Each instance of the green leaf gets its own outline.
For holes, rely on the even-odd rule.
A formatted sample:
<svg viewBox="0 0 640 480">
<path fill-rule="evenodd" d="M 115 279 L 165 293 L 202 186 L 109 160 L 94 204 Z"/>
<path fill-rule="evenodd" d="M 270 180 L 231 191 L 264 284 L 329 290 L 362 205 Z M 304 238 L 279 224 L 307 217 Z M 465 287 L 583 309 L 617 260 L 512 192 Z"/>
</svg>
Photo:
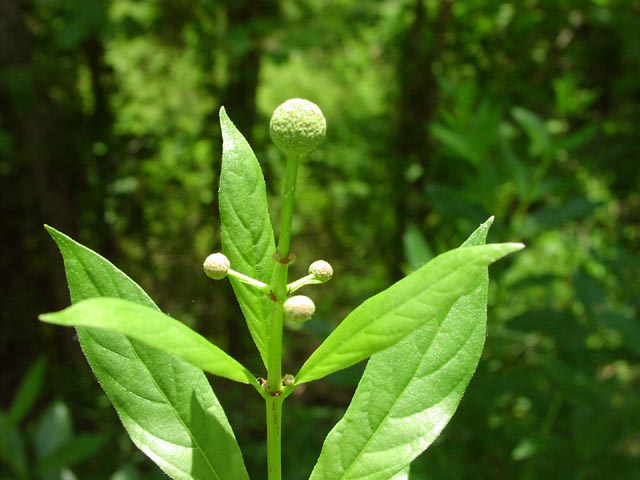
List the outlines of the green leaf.
<svg viewBox="0 0 640 480">
<path fill-rule="evenodd" d="M 532 156 L 537 156 L 549 153 L 552 143 L 551 138 L 543 121 L 539 116 L 528 110 L 518 107 L 514 107 L 511 112 L 513 117 L 525 131 L 530 141 L 529 151 Z"/>
<path fill-rule="evenodd" d="M 172 478 L 177 480 L 244 479 L 248 477 L 239 447 L 223 410 L 201 370 L 178 358 L 117 333 L 91 328 L 77 328 L 78 336 L 84 353 L 95 374 L 114 406 L 123 424 L 134 443 Z M 73 303 L 100 296 L 123 298 L 148 307 L 157 308 L 147 294 L 125 274 L 99 255 L 52 228 L 46 227 L 62 252 L 71 296 Z"/>
<path fill-rule="evenodd" d="M 447 147 L 455 154 L 462 159 L 466 160 L 474 166 L 478 166 L 481 160 L 477 150 L 474 149 L 468 137 L 442 125 L 435 124 L 430 127 L 430 133 L 434 138 L 442 143 Z"/>
<path fill-rule="evenodd" d="M 422 326 L 444 316 L 459 298 L 470 293 L 477 286 L 477 278 L 485 272 L 487 265 L 510 253 L 523 248 L 523 244 L 505 243 L 455 249 L 438 256 L 415 272 L 365 302 L 351 312 L 307 360 L 296 376 L 297 385 L 314 380 L 350 366 L 396 343 Z"/>
<path fill-rule="evenodd" d="M 223 154 L 219 192 L 219 205 L 221 221 L 221 235 L 223 252 L 230 259 L 231 268 L 265 283 L 270 283 L 274 267 L 275 241 L 268 209 L 265 183 L 261 168 L 250 146 L 228 117 L 225 110 L 220 108 L 220 118 L 223 140 Z M 247 323 L 250 332 L 266 367 L 268 353 L 268 320 L 273 304 L 266 295 L 233 278 L 229 278 Z"/>
<path fill-rule="evenodd" d="M 23 436 L 16 426 L 11 420 L 8 415 L 0 410 L 0 461 L 10 467 L 13 472 L 20 479 L 27 479 L 29 478 L 27 453 Z"/>
<path fill-rule="evenodd" d="M 18 425 L 29 412 L 42 391 L 45 369 L 45 358 L 41 357 L 32 363 L 32 364 L 21 383 L 19 388 L 12 402 L 9 412 L 9 418 L 14 425 Z"/>
<path fill-rule="evenodd" d="M 37 472 L 43 475 L 61 470 L 61 469 L 75 465 L 92 457 L 105 442 L 106 438 L 102 435 L 92 434 L 81 434 L 72 437 L 57 448 L 53 450 L 39 461 L 36 468 Z"/>
<path fill-rule="evenodd" d="M 232 357 L 181 322 L 166 315 L 156 309 L 118 298 L 107 298 L 103 297 L 84 300 L 58 312 L 39 315 L 40 320 L 57 325 L 100 328 L 120 333 L 178 357 L 207 372 L 246 384 L 255 382 L 255 377 L 244 367 Z"/>
<path fill-rule="evenodd" d="M 485 265 L 481 274 L 476 275 L 470 292 L 456 300 L 450 309 L 440 311 L 435 318 L 395 345 L 371 357 L 351 403 L 343 417 L 328 435 L 311 478 L 387 480 L 407 472 L 410 462 L 427 448 L 437 437 L 453 415 L 477 366 L 486 336 L 486 309 L 488 282 L 488 273 Z M 493 217 L 477 229 L 462 246 L 472 250 L 484 242 Z"/>
<path fill-rule="evenodd" d="M 49 405 L 40 418 L 37 424 L 34 439 L 34 444 L 36 456 L 38 460 L 47 456 L 72 438 L 73 434 L 73 430 L 71 414 L 67 405 L 61 401 L 56 401 Z"/>
</svg>

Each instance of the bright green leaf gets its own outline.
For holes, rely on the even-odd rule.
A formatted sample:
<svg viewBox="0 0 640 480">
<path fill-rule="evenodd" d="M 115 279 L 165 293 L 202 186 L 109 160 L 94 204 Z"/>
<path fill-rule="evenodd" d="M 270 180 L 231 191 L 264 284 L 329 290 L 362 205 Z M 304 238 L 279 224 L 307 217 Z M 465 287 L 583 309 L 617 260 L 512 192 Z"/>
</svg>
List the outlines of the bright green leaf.
<svg viewBox="0 0 640 480">
<path fill-rule="evenodd" d="M 454 249 L 437 257 L 415 272 L 366 301 L 349 314 L 309 358 L 295 377 L 298 384 L 314 380 L 350 366 L 396 343 L 422 326 L 446 315 L 456 301 L 476 288 L 477 278 L 485 272 L 487 265 L 514 251 L 521 249 L 524 245 L 515 243 L 505 243 Z"/>
<path fill-rule="evenodd" d="M 441 311 L 429 322 L 395 345 L 371 357 L 351 403 L 344 416 L 327 436 L 311 479 L 352 479 L 385 480 L 403 475 L 411 461 L 427 448 L 437 437 L 453 415 L 476 368 L 484 343 L 486 332 L 486 311 L 488 276 L 486 265 L 482 274 L 476 275 L 470 292 L 456 300 L 450 309 Z M 477 229 L 462 246 L 466 247 L 484 243 L 488 229 L 492 222 L 493 217 Z"/>
<path fill-rule="evenodd" d="M 117 333 L 91 328 L 77 328 L 78 336 L 84 353 L 100 383 L 116 409 L 125 428 L 135 444 L 172 478 L 177 480 L 244 479 L 248 477 L 239 447 L 223 410 L 201 370 L 178 358 Z M 155 304 L 143 290 L 125 274 L 99 255 L 52 228 L 46 227 L 62 252 L 72 301 L 76 302 L 95 297 L 117 297 L 155 308 Z"/>
<path fill-rule="evenodd" d="M 275 241 L 268 209 L 265 183 L 261 168 L 250 146 L 228 117 L 225 110 L 221 107 L 220 118 L 223 140 L 223 154 L 219 192 L 219 204 L 221 223 L 221 235 L 223 251 L 230 261 L 232 269 L 266 283 L 270 282 L 274 266 Z M 235 279 L 229 278 L 247 323 L 249 330 L 265 364 L 267 360 L 268 336 L 268 320 L 273 304 L 266 295 Z"/>
<path fill-rule="evenodd" d="M 255 381 L 253 375 L 237 361 L 219 348 L 181 322 L 161 313 L 156 309 L 121 299 L 104 297 L 84 300 L 58 312 L 39 315 L 40 320 L 57 325 L 100 328 L 120 333 L 178 357 L 207 372 L 246 384 Z"/>
</svg>

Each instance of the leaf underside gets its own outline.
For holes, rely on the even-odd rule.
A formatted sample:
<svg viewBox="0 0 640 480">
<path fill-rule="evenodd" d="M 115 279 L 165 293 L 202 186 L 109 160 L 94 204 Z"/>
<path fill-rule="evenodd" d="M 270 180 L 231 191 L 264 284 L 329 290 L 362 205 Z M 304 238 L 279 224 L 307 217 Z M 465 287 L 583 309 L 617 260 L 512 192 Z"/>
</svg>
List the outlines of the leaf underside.
<svg viewBox="0 0 640 480">
<path fill-rule="evenodd" d="M 221 236 L 223 252 L 230 260 L 231 268 L 265 283 L 270 283 L 275 263 L 273 256 L 276 251 L 272 224 L 269 216 L 265 183 L 261 168 L 249 144 L 231 121 L 222 107 L 219 113 L 223 139 L 223 153 L 219 191 L 219 206 L 221 222 Z M 266 367 L 268 355 L 268 323 L 273 304 L 266 295 L 230 277 L 231 283 L 247 323 L 251 335 Z"/>
<path fill-rule="evenodd" d="M 239 447 L 223 410 L 201 370 L 176 357 L 128 338 L 122 334 L 94 328 L 77 328 L 78 337 L 83 351 L 94 373 L 113 405 L 133 442 L 169 476 L 176 480 L 249 479 Z M 113 297 L 128 300 L 157 310 L 155 303 L 136 283 L 104 258 L 50 227 L 45 227 L 62 252 L 72 303 L 96 297 Z"/>
<path fill-rule="evenodd" d="M 412 461 L 430 445 L 440 433 L 453 415 L 477 366 L 486 336 L 486 312 L 488 281 L 488 273 L 486 265 L 482 273 L 474 278 L 470 292 L 456 300 L 450 307 L 439 309 L 431 320 L 395 345 L 372 356 L 345 415 L 327 436 L 317 463 L 310 478 L 314 480 L 327 479 L 353 479 L 384 480 L 401 477 Z M 467 247 L 484 244 L 492 218 L 475 231 L 462 246 Z"/>
</svg>

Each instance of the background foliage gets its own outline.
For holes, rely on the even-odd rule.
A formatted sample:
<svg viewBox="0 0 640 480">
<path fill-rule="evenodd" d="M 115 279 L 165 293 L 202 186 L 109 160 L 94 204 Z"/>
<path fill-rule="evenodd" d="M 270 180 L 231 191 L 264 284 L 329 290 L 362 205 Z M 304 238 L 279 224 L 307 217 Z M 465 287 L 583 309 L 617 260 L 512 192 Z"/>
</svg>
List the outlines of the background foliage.
<svg viewBox="0 0 640 480">
<path fill-rule="evenodd" d="M 437 443 L 413 465 L 412 479 L 519 478 L 636 478 L 640 476 L 640 330 L 638 284 L 640 257 L 639 125 L 640 111 L 640 3 L 636 0 L 528 0 L 523 2 L 428 0 L 307 0 L 209 1 L 199 0 L 0 0 L 0 218 L 3 306 L 0 312 L 0 350 L 4 367 L 0 382 L 0 475 L 4 478 L 82 478 L 145 479 L 162 478 L 131 444 L 92 377 L 71 332 L 36 323 L 36 314 L 68 305 L 61 260 L 41 225 L 47 222 L 108 257 L 144 286 L 165 312 L 185 320 L 262 375 L 229 285 L 211 282 L 201 272 L 201 260 L 220 245 L 217 194 L 221 147 L 216 115 L 221 104 L 252 143 L 265 169 L 273 218 L 277 220 L 282 160 L 268 139 L 268 119 L 273 108 L 288 97 L 306 97 L 322 106 L 330 126 L 326 143 L 303 165 L 293 248 L 298 256 L 294 276 L 319 257 L 331 261 L 337 274 L 329 284 L 312 292 L 319 312 L 306 329 L 286 336 L 290 370 L 296 368 L 348 310 L 438 253 L 455 246 L 492 213 L 497 217 L 489 240 L 523 240 L 529 248 L 512 259 L 493 267 L 487 348 L 458 413 Z M 309 386 L 291 399 L 285 417 L 284 464 L 290 478 L 302 478 L 310 472 L 326 433 L 341 415 L 355 387 L 362 366 Z M 240 441 L 252 477 L 260 478 L 265 468 L 260 398 L 221 380 L 212 380 Z"/>
</svg>

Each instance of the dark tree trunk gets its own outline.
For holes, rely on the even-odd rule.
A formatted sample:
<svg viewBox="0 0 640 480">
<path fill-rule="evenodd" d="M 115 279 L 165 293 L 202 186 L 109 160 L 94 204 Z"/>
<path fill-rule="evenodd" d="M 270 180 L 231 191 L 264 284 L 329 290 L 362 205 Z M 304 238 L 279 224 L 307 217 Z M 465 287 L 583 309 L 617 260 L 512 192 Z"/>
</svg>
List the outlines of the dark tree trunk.
<svg viewBox="0 0 640 480">
<path fill-rule="evenodd" d="M 279 13 L 279 2 L 272 0 L 236 0 L 228 3 L 227 12 L 227 33 L 232 42 L 234 37 L 243 38 L 239 44 L 245 46 L 239 47 L 231 46 L 228 58 L 227 76 L 228 80 L 223 90 L 222 100 L 233 121 L 251 144 L 253 137 L 253 129 L 257 119 L 256 96 L 260 71 L 261 58 L 263 53 L 263 39 L 267 32 L 265 26 L 270 21 L 275 21 Z"/>
<path fill-rule="evenodd" d="M 93 110 L 89 119 L 90 137 L 93 143 L 104 146 L 96 151 L 95 167 L 97 183 L 92 194 L 93 201 L 90 208 L 93 212 L 94 223 L 92 230 L 101 253 L 108 258 L 115 258 L 117 251 L 117 244 L 116 239 L 105 219 L 105 213 L 107 209 L 108 189 L 117 174 L 115 161 L 117 157 L 115 150 L 117 146 L 112 131 L 114 117 L 109 102 L 113 77 L 111 69 L 105 64 L 104 59 L 105 52 L 103 43 L 96 32 L 85 40 L 83 48 L 90 76 L 93 101 Z"/>
<path fill-rule="evenodd" d="M 58 157 L 65 132 L 61 131 L 54 107 L 49 99 L 44 84 L 32 62 L 30 39 L 25 25 L 23 13 L 17 2 L 10 0 L 0 0 L 0 64 L 10 72 L 21 74 L 29 85 L 10 85 L 0 81 L 0 103 L 6 130 L 12 135 L 14 142 L 11 164 L 17 171 L 27 170 L 30 177 L 30 191 L 15 191 L 11 195 L 14 201 L 22 201 L 20 217 L 3 219 L 3 221 L 16 221 L 15 228 L 10 237 L 14 239 L 40 235 L 44 238 L 45 234 L 41 227 L 46 222 L 72 234 L 76 231 L 77 227 L 73 214 L 72 181 L 68 175 L 69 169 L 60 167 L 66 161 Z M 61 305 L 68 303 L 68 294 L 57 269 L 47 268 L 47 273 L 53 275 L 51 293 L 56 304 Z M 59 263 L 59 257 L 52 244 L 47 242 L 43 250 L 50 266 Z M 27 253 L 21 244 L 14 249 L 2 249 L 0 253 L 11 261 Z M 6 187 L 10 190 L 22 187 L 21 183 L 10 182 Z M 39 228 L 35 233 L 32 228 Z"/>
<path fill-rule="evenodd" d="M 395 227 L 388 246 L 391 261 L 390 272 L 392 278 L 398 279 L 403 276 L 402 265 L 404 261 L 403 244 L 402 240 L 408 224 L 412 222 L 419 224 L 426 218 L 430 208 L 425 201 L 425 188 L 430 172 L 429 158 L 431 149 L 428 127 L 436 111 L 438 99 L 437 79 L 433 71 L 433 66 L 439 59 L 444 49 L 444 40 L 451 15 L 452 0 L 442 0 L 437 16 L 433 20 L 429 21 L 423 0 L 415 0 L 413 7 L 413 19 L 410 27 L 401 38 L 398 47 L 397 68 L 398 88 L 396 130 L 392 147 L 393 166 L 391 170 L 393 188 L 392 201 L 395 218 Z M 417 164 L 422 169 L 423 175 L 413 182 L 409 182 L 406 177 L 407 170 L 413 164 Z"/>
</svg>

